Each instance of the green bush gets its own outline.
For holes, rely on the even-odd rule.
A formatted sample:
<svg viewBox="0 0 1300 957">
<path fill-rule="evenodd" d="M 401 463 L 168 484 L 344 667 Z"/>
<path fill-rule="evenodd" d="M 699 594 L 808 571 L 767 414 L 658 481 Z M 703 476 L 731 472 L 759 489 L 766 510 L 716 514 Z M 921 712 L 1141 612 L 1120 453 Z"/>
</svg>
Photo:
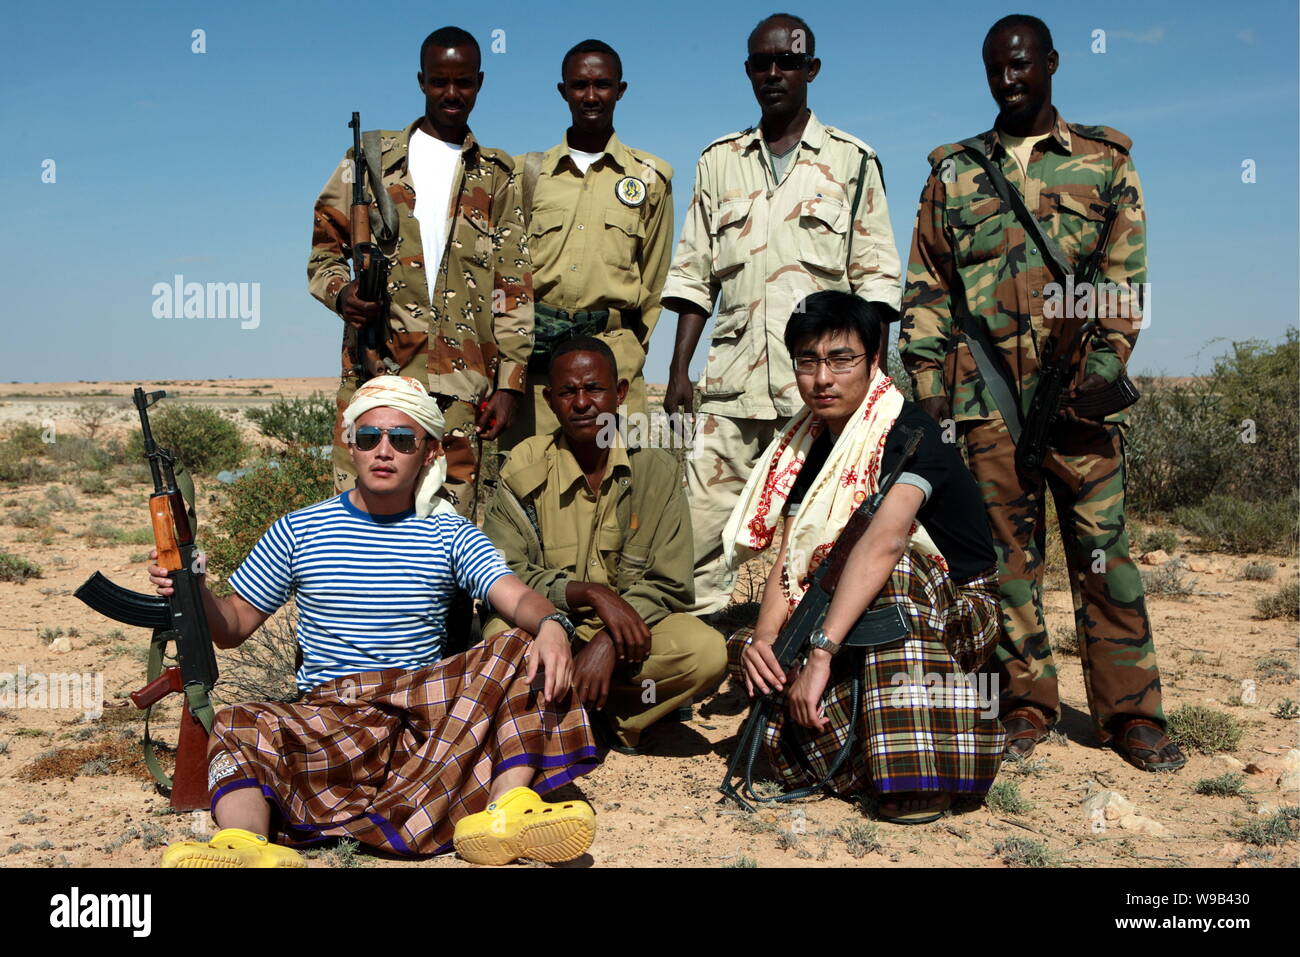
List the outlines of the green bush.
<svg viewBox="0 0 1300 957">
<path fill-rule="evenodd" d="M 1204 382 L 1183 386 L 1158 386 L 1150 378 L 1139 378 L 1137 385 L 1143 396 L 1130 413 L 1130 427 L 1125 440 L 1126 466 L 1126 504 L 1140 513 L 1163 512 L 1182 505 L 1199 503 L 1214 491 L 1229 465 L 1232 435 L 1217 397 Z"/>
<path fill-rule="evenodd" d="M 1240 796 L 1246 793 L 1245 786 L 1245 776 L 1238 773 L 1228 772 L 1212 778 L 1204 778 L 1197 781 L 1194 786 L 1195 793 L 1208 796 Z"/>
<path fill-rule="evenodd" d="M 1269 581 L 1276 577 L 1277 566 L 1271 564 L 1251 562 L 1244 566 L 1239 576 L 1241 580 L 1256 581 Z"/>
<path fill-rule="evenodd" d="M 1174 521 L 1198 535 L 1201 548 L 1240 554 L 1255 552 L 1293 554 L 1300 539 L 1300 527 L 1297 523 L 1297 511 L 1300 507 L 1300 500 L 1293 489 L 1289 495 L 1270 502 L 1250 501 L 1234 495 L 1218 494 L 1211 496 L 1201 504 L 1177 508 L 1173 513 Z"/>
<path fill-rule="evenodd" d="M 23 558 L 0 550 L 0 581 L 23 583 L 29 578 L 42 578 L 42 569 L 37 565 Z"/>
<path fill-rule="evenodd" d="M 1230 352 L 1216 360 L 1211 377 L 1214 390 L 1221 396 L 1220 408 L 1233 431 L 1232 467 L 1225 472 L 1218 490 L 1254 501 L 1284 503 L 1293 498 L 1300 469 L 1300 404 L 1296 399 L 1296 384 L 1300 379 L 1300 333 L 1292 326 L 1278 345 L 1258 340 L 1231 343 Z"/>
<path fill-rule="evenodd" d="M 1243 731 L 1239 723 L 1228 714 L 1201 706 L 1183 706 L 1173 711 L 1167 716 L 1168 732 L 1171 739 L 1181 746 L 1206 754 L 1233 751 L 1239 745 Z"/>
<path fill-rule="evenodd" d="M 266 437 L 280 442 L 288 447 L 304 446 L 317 447 L 332 445 L 337 406 L 333 400 L 317 393 L 303 399 L 279 399 L 268 407 L 248 409 L 244 414 L 258 429 Z"/>
<path fill-rule="evenodd" d="M 228 577 L 247 555 L 270 524 L 283 515 L 329 497 L 334 492 L 331 460 L 300 450 L 291 450 L 278 457 L 279 467 L 262 466 L 254 469 L 229 486 L 205 537 L 205 547 L 210 567 L 223 578 Z"/>
<path fill-rule="evenodd" d="M 1021 794 L 1016 781 L 1009 779 L 1003 779 L 995 782 L 989 790 L 986 797 L 986 803 L 990 810 L 1000 813 L 1006 813 L 1014 815 L 1021 815 L 1032 809 L 1032 803 Z"/>
<path fill-rule="evenodd" d="M 1257 618 L 1265 619 L 1281 619 L 1300 620 L 1300 580 L 1292 580 L 1281 585 L 1273 592 L 1258 599 L 1256 603 Z"/>
<path fill-rule="evenodd" d="M 1137 553 L 1142 554 L 1153 551 L 1162 550 L 1172 555 L 1178 549 L 1179 541 L 1177 533 L 1171 530 L 1153 530 L 1140 535 L 1140 545 L 1134 549 Z"/>
<path fill-rule="evenodd" d="M 44 431 L 35 425 L 25 424 L 12 428 L 0 442 L 0 482 L 15 484 L 29 484 L 46 482 L 55 478 L 56 471 L 47 458 L 51 445 L 43 441 Z"/>
<path fill-rule="evenodd" d="M 204 474 L 237 467 L 245 451 L 238 427 L 230 419 L 207 407 L 194 405 L 159 406 L 149 417 L 155 442 L 171 451 L 190 472 Z M 143 438 L 141 432 L 133 432 L 128 443 L 130 458 L 138 461 L 143 458 Z"/>
</svg>

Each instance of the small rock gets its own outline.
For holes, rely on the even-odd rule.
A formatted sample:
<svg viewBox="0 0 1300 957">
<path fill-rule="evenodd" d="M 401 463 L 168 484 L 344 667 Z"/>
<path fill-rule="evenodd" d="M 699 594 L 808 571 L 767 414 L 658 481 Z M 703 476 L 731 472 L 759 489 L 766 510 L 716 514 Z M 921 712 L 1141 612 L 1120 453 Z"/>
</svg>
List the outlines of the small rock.
<svg viewBox="0 0 1300 957">
<path fill-rule="evenodd" d="M 1145 565 L 1154 566 L 1162 565 L 1170 561 L 1170 556 L 1166 551 L 1161 549 L 1145 553 L 1141 558 L 1141 563 Z"/>
<path fill-rule="evenodd" d="M 1286 770 L 1277 779 L 1276 783 L 1279 788 L 1285 791 L 1300 791 L 1300 770 Z"/>
<path fill-rule="evenodd" d="M 1247 763 L 1243 769 L 1245 773 L 1254 775 L 1265 774 L 1277 774 L 1280 770 L 1279 766 L 1274 762 L 1266 761 Z"/>
<path fill-rule="evenodd" d="M 1090 819 L 1094 819 L 1096 812 L 1100 809 L 1106 821 L 1117 821 L 1126 815 L 1132 814 L 1134 810 L 1133 805 L 1119 792 L 1112 790 L 1103 790 L 1088 797 L 1083 803 L 1083 808 L 1086 816 Z"/>
<path fill-rule="evenodd" d="M 758 812 L 758 818 L 767 823 L 774 824 L 778 822 L 777 814 L 771 810 L 763 810 Z"/>
<path fill-rule="evenodd" d="M 72 649 L 71 641 L 65 637 L 59 637 L 50 642 L 49 649 L 52 653 L 59 654 L 69 653 Z"/>
<path fill-rule="evenodd" d="M 1256 809 L 1255 813 L 1260 816 L 1270 816 L 1278 812 L 1278 806 L 1267 802 L 1259 805 Z"/>
<path fill-rule="evenodd" d="M 1211 759 L 1211 763 L 1222 767 L 1226 770 L 1232 772 L 1241 772 L 1246 769 L 1246 765 L 1236 758 L 1226 754 L 1217 754 Z"/>
<path fill-rule="evenodd" d="M 1234 859 L 1239 857 L 1246 853 L 1247 848 L 1243 843 L 1237 842 L 1227 842 L 1217 848 L 1214 852 L 1214 856 L 1218 858 L 1229 859 Z"/>
<path fill-rule="evenodd" d="M 1136 814 L 1128 814 L 1119 819 L 1118 823 L 1121 828 L 1143 834 L 1154 836 L 1164 836 L 1168 835 L 1168 830 L 1161 822 Z"/>
<path fill-rule="evenodd" d="M 1215 573 L 1219 570 L 1212 563 L 1198 558 L 1188 558 L 1187 565 L 1189 571 L 1200 573 Z"/>
<path fill-rule="evenodd" d="M 1289 771 L 1300 770 L 1300 749 L 1290 749 L 1282 759 L 1283 769 Z"/>
</svg>

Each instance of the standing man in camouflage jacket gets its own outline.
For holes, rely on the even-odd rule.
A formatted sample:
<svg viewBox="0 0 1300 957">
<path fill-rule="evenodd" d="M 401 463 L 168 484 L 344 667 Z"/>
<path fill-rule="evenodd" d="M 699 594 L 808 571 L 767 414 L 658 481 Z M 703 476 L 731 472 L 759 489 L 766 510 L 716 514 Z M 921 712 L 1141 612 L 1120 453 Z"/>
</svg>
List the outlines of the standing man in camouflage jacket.
<svg viewBox="0 0 1300 957">
<path fill-rule="evenodd" d="M 421 47 L 418 82 L 425 98 L 425 114 L 402 131 L 380 131 L 382 185 L 398 211 L 398 234 L 387 238 L 376 228 L 377 240 L 390 261 L 390 350 L 401 374 L 420 380 L 442 408 L 446 423 L 447 479 L 442 492 L 463 516 L 470 513 L 477 460 L 470 438 L 494 439 L 512 422 L 524 388 L 525 371 L 533 340 L 532 271 L 522 221 L 521 197 L 509 154 L 480 146 L 466 125 L 483 82 L 479 46 L 470 33 L 447 26 L 429 35 Z M 351 151 L 316 201 L 313 247 L 308 264 L 309 288 L 313 296 L 356 327 L 378 317 L 380 305 L 359 300 L 348 270 Z M 345 349 L 334 441 L 335 484 L 339 492 L 353 486 L 355 480 L 342 432 L 342 412 L 358 385 Z M 372 201 L 371 225 L 381 223 Z"/>
<path fill-rule="evenodd" d="M 783 334 L 793 309 L 807 294 L 824 289 L 846 291 L 897 310 L 901 291 L 900 264 L 888 215 L 879 163 L 872 148 L 857 138 L 819 122 L 807 105 L 807 87 L 820 72 L 812 31 L 801 18 L 779 13 L 759 23 L 749 37 L 745 69 L 762 112 L 761 124 L 717 140 L 704 150 L 697 167 L 694 194 L 662 295 L 663 307 L 680 313 L 664 406 L 669 413 L 692 408 L 692 388 L 688 368 L 709 313 L 718 307 L 686 475 L 694 531 L 696 614 L 719 613 L 730 601 L 733 579 L 722 558 L 722 531 L 757 459 L 801 403 Z"/>
<path fill-rule="evenodd" d="M 1015 463 L 1015 442 L 1003 416 L 1019 420 L 1032 402 L 1044 343 L 1060 322 L 1060 289 L 1043 253 L 964 144 L 948 144 L 929 154 L 932 171 L 922 194 L 908 270 L 899 348 L 922 407 L 948 429 L 957 423 L 966 442 L 970 467 L 982 489 L 999 555 L 999 574 L 1005 633 L 997 653 L 1002 669 L 1002 720 L 1009 734 L 1007 755 L 1026 758 L 1059 715 L 1057 674 L 1045 628 L 1041 595 L 1046 488 L 1053 493 L 1069 569 L 1088 704 L 1100 739 L 1142 770 L 1175 770 L 1187 760 L 1166 735 L 1159 676 L 1140 575 L 1130 557 L 1124 510 L 1123 415 L 1092 422 L 1071 414 L 1057 423 L 1041 474 L 1023 475 Z M 1111 128 L 1066 123 L 1051 103 L 1051 78 L 1059 63 L 1047 26 L 1035 17 L 1014 14 L 995 23 L 984 40 L 983 55 L 990 90 L 1000 109 L 995 128 L 976 138 L 981 151 L 1004 175 L 1073 270 L 1094 251 L 1113 206 L 1114 219 L 1101 263 L 1101 276 L 1119 295 L 1097 297 L 1097 328 L 1083 346 L 1072 395 L 1094 393 L 1123 374 L 1142 321 L 1135 291 L 1146 278 L 1145 224 L 1140 182 L 1129 155 L 1131 140 Z M 972 349 L 988 352 L 990 372 L 1006 384 L 985 382 Z M 1020 408 L 1000 409 L 996 392 Z"/>
</svg>

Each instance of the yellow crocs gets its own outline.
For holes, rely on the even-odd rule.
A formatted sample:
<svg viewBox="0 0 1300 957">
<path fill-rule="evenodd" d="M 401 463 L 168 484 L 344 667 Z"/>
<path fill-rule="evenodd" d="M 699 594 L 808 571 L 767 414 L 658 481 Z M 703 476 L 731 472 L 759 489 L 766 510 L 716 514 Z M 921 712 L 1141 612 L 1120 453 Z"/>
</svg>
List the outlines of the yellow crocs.
<svg viewBox="0 0 1300 957">
<path fill-rule="evenodd" d="M 164 850 L 161 863 L 162 868 L 306 868 L 306 863 L 295 850 L 270 843 L 266 837 L 238 828 L 228 828 L 219 831 L 209 842 L 186 841 L 172 844 Z"/>
<path fill-rule="evenodd" d="M 471 863 L 501 865 L 522 857 L 549 863 L 568 861 L 581 856 L 591 846 L 595 832 L 595 816 L 591 806 L 582 800 L 547 804 L 532 789 L 517 786 L 489 805 L 486 810 L 461 819 L 455 827 L 453 842 L 458 855 Z"/>
</svg>

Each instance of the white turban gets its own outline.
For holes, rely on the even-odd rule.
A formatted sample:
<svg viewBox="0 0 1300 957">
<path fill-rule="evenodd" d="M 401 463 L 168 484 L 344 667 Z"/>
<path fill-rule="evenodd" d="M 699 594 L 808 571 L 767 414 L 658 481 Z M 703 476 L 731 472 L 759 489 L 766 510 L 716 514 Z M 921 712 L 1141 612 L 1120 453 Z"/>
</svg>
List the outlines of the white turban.
<svg viewBox="0 0 1300 957">
<path fill-rule="evenodd" d="M 344 426 L 350 430 L 358 418 L 371 409 L 382 407 L 391 408 L 408 415 L 436 439 L 441 439 L 444 432 L 444 417 L 436 402 L 419 381 L 413 378 L 391 375 L 373 377 L 359 388 L 343 413 Z M 432 463 L 422 468 L 416 483 L 415 507 L 417 518 L 423 518 L 435 512 L 456 512 L 446 499 L 436 495 L 446 480 L 447 464 L 444 452 L 440 449 Z"/>
</svg>

